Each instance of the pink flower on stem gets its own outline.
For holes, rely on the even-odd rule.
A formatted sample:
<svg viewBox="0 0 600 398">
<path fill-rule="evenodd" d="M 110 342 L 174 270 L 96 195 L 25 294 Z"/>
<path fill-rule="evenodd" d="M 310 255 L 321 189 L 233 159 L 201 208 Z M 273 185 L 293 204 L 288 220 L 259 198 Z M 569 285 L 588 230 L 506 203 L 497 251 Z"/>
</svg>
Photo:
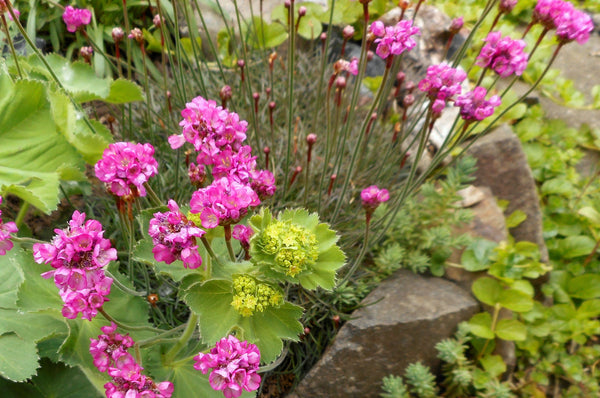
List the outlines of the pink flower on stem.
<svg viewBox="0 0 600 398">
<path fill-rule="evenodd" d="M 234 336 L 231 335 L 218 341 L 208 354 L 200 353 L 194 357 L 195 363 L 194 368 L 205 374 L 210 370 L 209 383 L 214 390 L 223 392 L 225 398 L 236 398 L 242 395 L 242 389 L 249 392 L 257 390 L 260 385 L 261 377 L 257 373 L 260 362 L 260 353 L 256 345 L 250 344 L 245 341 L 241 342 Z"/>
<path fill-rule="evenodd" d="M 460 108 L 461 117 L 468 122 L 475 121 L 481 121 L 490 116 L 494 113 L 495 108 L 501 104 L 501 100 L 499 96 L 495 95 L 488 100 L 484 100 L 487 93 L 486 89 L 478 86 L 473 89 L 473 91 L 468 92 L 458 97 L 455 101 L 454 105 Z"/>
<path fill-rule="evenodd" d="M 109 145 L 104 151 L 102 158 L 95 164 L 95 171 L 97 178 L 106 183 L 109 191 L 114 195 L 127 198 L 134 198 L 138 196 L 146 196 L 146 190 L 144 186 L 148 179 L 158 173 L 158 165 L 153 156 L 154 152 L 154 147 L 150 144 L 136 144 L 128 142 L 118 142 Z"/>
<path fill-rule="evenodd" d="M 169 143 L 173 149 L 179 148 L 186 142 L 190 142 L 199 153 L 198 162 L 207 165 L 213 164 L 213 157 L 227 147 L 234 151 L 238 151 L 246 138 L 247 122 L 239 119 L 238 115 L 217 105 L 215 101 L 209 101 L 200 96 L 193 99 L 182 112 L 183 120 L 179 123 L 183 130 L 182 134 L 169 136 Z"/>
<path fill-rule="evenodd" d="M 337 61 L 334 65 L 334 70 L 336 74 L 340 73 L 341 72 L 346 72 L 355 76 L 358 75 L 358 58 L 354 57 L 349 61 L 341 59 Z"/>
<path fill-rule="evenodd" d="M 15 223 L 16 222 L 3 222 L 1 217 L 2 213 L 0 209 L 0 255 L 4 255 L 13 248 L 13 243 L 10 239 L 10 235 L 19 231 Z M 0 195 L 0 205 L 3 199 Z"/>
<path fill-rule="evenodd" d="M 574 40 L 581 44 L 583 44 L 587 42 L 594 27 L 593 23 L 589 15 L 572 7 L 570 10 L 562 12 L 556 19 L 556 35 L 561 43 L 567 43 Z"/>
<path fill-rule="evenodd" d="M 162 261 L 169 264 L 178 259 L 183 261 L 184 267 L 192 269 L 198 268 L 202 263 L 202 259 L 199 254 L 196 239 L 201 237 L 206 233 L 202 229 L 198 228 L 181 213 L 177 204 L 174 200 L 169 200 L 168 205 L 169 211 L 164 213 L 159 212 L 155 213 L 149 224 L 149 234 L 153 241 L 154 247 L 152 251 L 156 261 Z"/>
<path fill-rule="evenodd" d="M 532 20 L 533 23 L 539 23 L 544 26 L 545 29 L 549 30 L 556 29 L 558 24 L 557 21 L 561 14 L 570 12 L 574 8 L 572 4 L 566 1 L 560 0 L 538 0 L 538 1 L 533 11 Z"/>
<path fill-rule="evenodd" d="M 247 214 L 249 208 L 258 206 L 260 202 L 258 195 L 247 185 L 241 183 L 230 177 L 223 177 L 214 181 L 210 186 L 200 189 L 193 193 L 192 198 L 190 202 L 191 212 L 195 214 L 199 213 L 203 228 L 214 228 L 219 225 L 228 225 L 236 223 Z"/>
<path fill-rule="evenodd" d="M 460 94 L 462 89 L 461 84 L 466 78 L 466 74 L 463 70 L 450 67 L 447 63 L 429 66 L 427 70 L 426 77 L 419 82 L 418 86 L 421 91 L 426 93 L 430 99 L 432 112 L 434 117 L 440 116 L 448 101 L 452 101 L 456 95 Z"/>
<path fill-rule="evenodd" d="M 522 40 L 514 40 L 509 37 L 502 38 L 500 30 L 495 32 L 490 32 L 484 40 L 486 43 L 477 58 L 476 65 L 493 70 L 502 77 L 506 77 L 513 74 L 520 76 L 526 68 L 528 60 L 528 56 L 523 50 L 527 44 Z"/>
<path fill-rule="evenodd" d="M 270 171 L 266 170 L 261 170 L 257 171 L 252 171 L 250 185 L 252 189 L 258 196 L 261 201 L 273 196 L 276 190 L 275 179 L 273 175 Z"/>
<path fill-rule="evenodd" d="M 250 246 L 249 240 L 254 235 L 254 231 L 251 227 L 243 225 L 238 224 L 233 227 L 232 236 L 235 239 L 239 241 L 246 254 L 247 260 L 249 257 L 248 255 Z"/>
<path fill-rule="evenodd" d="M 368 211 L 373 211 L 382 203 L 388 201 L 390 197 L 388 189 L 379 189 L 376 185 L 372 185 L 362 190 L 361 193 L 362 206 Z"/>
<path fill-rule="evenodd" d="M 59 293 L 65 304 L 62 310 L 63 316 L 69 319 L 74 319 L 81 313 L 83 319 L 90 320 L 97 315 L 98 310 L 107 299 L 113 279 L 105 276 L 103 268 L 107 266 L 111 260 L 117 260 L 117 250 L 111 247 L 111 242 L 103 237 L 102 225 L 96 220 L 85 220 L 86 214 L 75 211 L 67 229 L 55 229 L 56 234 L 51 243 L 33 244 L 33 254 L 35 262 L 50 264 L 55 270 L 43 273 L 41 277 L 48 278 L 53 277 L 55 284 L 59 289 Z"/>
<path fill-rule="evenodd" d="M 385 33 L 382 33 L 381 28 L 380 21 L 374 22 L 371 26 L 371 32 L 377 36 L 380 36 L 373 42 L 377 45 L 376 52 L 382 59 L 386 59 L 389 55 L 401 55 L 405 50 L 410 50 L 416 46 L 416 42 L 413 36 L 414 36 L 420 33 L 420 29 L 417 27 L 412 25 L 412 21 L 408 20 L 402 20 L 392 27 L 385 27 Z"/>
<path fill-rule="evenodd" d="M 220 151 L 213 156 L 213 166 L 212 173 L 214 178 L 230 177 L 241 183 L 246 184 L 248 183 L 256 167 L 256 157 L 251 155 L 251 147 L 247 145 L 241 147 L 237 152 L 228 147 Z"/>
<path fill-rule="evenodd" d="M 81 26 L 87 25 L 91 22 L 91 18 L 92 14 L 88 9 L 81 9 L 75 8 L 71 6 L 66 6 L 62 18 L 66 25 L 69 32 L 74 32 Z"/>
<path fill-rule="evenodd" d="M 170 398 L 174 389 L 173 383 L 166 381 L 157 384 L 150 378 L 142 374 L 143 367 L 139 365 L 131 354 L 127 350 L 133 346 L 134 342 L 129 335 L 122 335 L 116 332 L 117 327 L 112 321 L 110 326 L 101 327 L 102 334 L 96 339 L 90 339 L 90 353 L 93 358 L 93 362 L 100 372 L 107 372 L 114 379 L 104 385 L 107 398 Z"/>
</svg>

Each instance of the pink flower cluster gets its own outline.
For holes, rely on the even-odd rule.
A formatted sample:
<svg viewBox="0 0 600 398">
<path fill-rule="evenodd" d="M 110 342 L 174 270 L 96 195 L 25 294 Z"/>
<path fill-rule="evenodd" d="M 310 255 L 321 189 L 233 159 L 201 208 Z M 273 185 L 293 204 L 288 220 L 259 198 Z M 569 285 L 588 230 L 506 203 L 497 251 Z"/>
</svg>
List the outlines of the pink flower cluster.
<svg viewBox="0 0 600 398">
<path fill-rule="evenodd" d="M 589 38 L 590 33 L 593 29 L 593 23 L 589 15 L 574 8 L 572 4 L 566 1 L 560 0 L 538 0 L 533 12 L 533 23 L 539 23 L 543 25 L 545 29 L 550 30 L 556 29 L 556 34 L 560 42 L 565 43 L 575 40 L 580 44 L 586 43 Z"/>
<path fill-rule="evenodd" d="M 526 68 L 528 60 L 528 56 L 523 50 L 527 44 L 522 40 L 514 40 L 509 37 L 502 38 L 500 31 L 490 32 L 484 40 L 486 42 L 477 58 L 476 65 L 486 68 L 490 68 L 503 78 L 513 74 L 520 76 Z"/>
<path fill-rule="evenodd" d="M 439 117 L 447 102 L 453 100 L 456 95 L 460 94 L 462 90 L 461 83 L 466 79 L 467 75 L 463 70 L 450 67 L 447 63 L 429 66 L 427 70 L 426 77 L 419 82 L 418 86 L 421 91 L 426 93 L 432 102 L 431 106 L 434 117 Z"/>
<path fill-rule="evenodd" d="M 489 100 L 484 100 L 487 93 L 485 88 L 478 86 L 473 89 L 473 91 L 468 92 L 458 97 L 455 101 L 454 105 L 460 108 L 461 117 L 468 122 L 474 121 L 475 120 L 480 121 L 490 116 L 494 113 L 495 108 L 501 104 L 501 98 L 496 95 L 492 96 Z"/>
<path fill-rule="evenodd" d="M 349 61 L 342 59 L 338 60 L 334 65 L 334 70 L 336 74 L 338 74 L 342 72 L 346 72 L 351 74 L 355 76 L 358 75 L 358 58 L 354 57 Z"/>
<path fill-rule="evenodd" d="M 190 203 L 192 213 L 199 213 L 203 228 L 214 228 L 219 225 L 228 225 L 236 223 L 247 214 L 249 207 L 254 207 L 260 204 L 259 198 L 255 191 L 249 186 L 240 182 L 232 177 L 229 176 L 214 180 L 210 186 L 200 189 L 193 193 Z"/>
<path fill-rule="evenodd" d="M 388 201 L 390 197 L 388 189 L 379 189 L 376 185 L 372 185 L 362 190 L 361 195 L 362 205 L 365 210 L 372 213 L 381 203 Z"/>
<path fill-rule="evenodd" d="M 0 209 L 0 255 L 4 255 L 13 248 L 13 243 L 10 239 L 10 234 L 18 232 L 18 228 L 14 222 L 8 222 L 4 223 L 1 217 L 2 213 Z M 0 205 L 2 202 L 2 196 L 0 196 Z"/>
<path fill-rule="evenodd" d="M 81 9 L 75 8 L 71 6 L 66 6 L 62 18 L 66 25 L 69 32 L 74 32 L 81 26 L 88 25 L 91 21 L 92 13 L 87 9 Z"/>
<path fill-rule="evenodd" d="M 257 373 L 260 361 L 260 352 L 256 346 L 245 341 L 241 342 L 235 337 L 231 335 L 226 338 L 221 339 L 216 345 L 208 354 L 200 353 L 194 358 L 196 362 L 193 367 L 205 374 L 212 368 L 209 378 L 209 383 L 214 390 L 223 392 L 225 398 L 237 398 L 242 394 L 242 390 L 250 392 L 258 389 L 260 384 L 261 378 Z"/>
<path fill-rule="evenodd" d="M 242 248 L 247 251 L 249 248 L 249 240 L 254 235 L 254 231 L 251 227 L 243 225 L 238 225 L 233 226 L 232 237 L 240 242 Z"/>
<path fill-rule="evenodd" d="M 81 313 L 83 319 L 90 320 L 97 315 L 98 310 L 107 300 L 113 279 L 105 276 L 103 268 L 111 261 L 117 259 L 117 250 L 111 247 L 111 242 L 103 237 L 102 225 L 96 220 L 85 220 L 86 214 L 75 211 L 67 229 L 54 229 L 57 235 L 53 238 L 52 243 L 34 244 L 33 249 L 34 260 L 38 263 L 49 263 L 55 270 L 43 273 L 41 277 L 48 278 L 53 277 L 55 285 L 59 288 L 59 293 L 65 304 L 62 310 L 62 315 L 69 319 L 74 319 Z"/>
<path fill-rule="evenodd" d="M 376 52 L 382 59 L 385 59 L 391 55 L 399 55 L 408 50 L 410 50 L 416 46 L 416 42 L 413 36 L 414 36 L 420 33 L 420 29 L 412 24 L 412 20 L 402 20 L 392 27 L 385 27 L 382 21 L 376 21 L 371 24 L 369 28 L 371 33 L 379 38 L 374 41 L 377 45 Z"/>
<path fill-rule="evenodd" d="M 168 205 L 169 211 L 164 213 L 159 212 L 155 213 L 149 224 L 149 234 L 153 241 L 154 247 L 152 251 L 156 260 L 170 264 L 177 259 L 182 260 L 185 268 L 195 269 L 201 266 L 202 260 L 198 252 L 198 247 L 196 243 L 196 237 L 201 237 L 206 233 L 202 229 L 198 228 L 181 213 L 177 204 L 174 200 L 169 200 Z"/>
<path fill-rule="evenodd" d="M 150 144 L 136 144 L 129 142 L 118 142 L 109 145 L 104 151 L 102 158 L 95 164 L 95 171 L 97 178 L 104 182 L 108 185 L 108 190 L 114 195 L 127 199 L 131 199 L 140 196 L 146 196 L 146 190 L 144 186 L 148 179 L 158 173 L 158 165 L 154 157 L 154 147 Z"/>
<path fill-rule="evenodd" d="M 141 373 L 143 369 L 128 352 L 128 348 L 132 347 L 134 343 L 130 336 L 116 333 L 116 325 L 112 322 L 110 326 L 101 327 L 102 334 L 96 339 L 90 339 L 90 354 L 92 355 L 94 364 L 100 372 L 107 372 L 114 379 L 104 385 L 107 398 L 170 398 L 174 389 L 172 382 L 166 381 L 157 384 L 150 378 Z"/>
</svg>

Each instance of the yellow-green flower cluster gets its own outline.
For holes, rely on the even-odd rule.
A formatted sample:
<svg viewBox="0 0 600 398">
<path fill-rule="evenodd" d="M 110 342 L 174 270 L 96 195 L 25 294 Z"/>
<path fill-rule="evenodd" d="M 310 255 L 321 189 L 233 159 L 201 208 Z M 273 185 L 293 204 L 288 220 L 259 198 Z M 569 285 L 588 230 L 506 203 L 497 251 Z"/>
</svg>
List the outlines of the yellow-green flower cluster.
<svg viewBox="0 0 600 398">
<path fill-rule="evenodd" d="M 261 238 L 261 245 L 265 253 L 275 256 L 275 264 L 284 270 L 285 274 L 289 276 L 294 277 L 303 271 L 309 266 L 314 264 L 318 257 L 318 248 L 316 236 L 305 228 L 285 221 L 275 221 L 266 227 Z"/>
<path fill-rule="evenodd" d="M 233 278 L 233 299 L 231 304 L 238 313 L 245 317 L 252 316 L 256 311 L 263 312 L 267 307 L 272 306 L 277 307 L 283 303 L 283 297 L 281 292 L 267 284 L 259 282 L 252 278 L 246 275 L 242 275 Z"/>
<path fill-rule="evenodd" d="M 187 219 L 193 223 L 198 227 L 202 227 L 202 223 L 200 217 L 200 213 L 197 213 L 195 214 L 188 211 L 186 215 Z"/>
</svg>

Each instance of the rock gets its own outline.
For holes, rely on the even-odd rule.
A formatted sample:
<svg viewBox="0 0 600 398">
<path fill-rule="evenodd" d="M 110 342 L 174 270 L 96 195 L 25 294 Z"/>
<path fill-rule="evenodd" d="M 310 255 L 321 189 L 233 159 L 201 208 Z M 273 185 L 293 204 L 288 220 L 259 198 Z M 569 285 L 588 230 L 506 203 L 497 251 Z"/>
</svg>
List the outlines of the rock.
<svg viewBox="0 0 600 398">
<path fill-rule="evenodd" d="M 354 312 L 351 320 L 344 325 L 325 354 L 301 382 L 295 391 L 296 397 L 379 397 L 382 377 L 392 374 L 401 375 L 410 363 L 419 361 L 432 367 L 434 373 L 441 364 L 434 347 L 436 343 L 452 336 L 459 322 L 467 320 L 479 310 L 479 304 L 466 292 L 451 282 L 438 278 L 430 278 L 416 275 L 407 270 L 399 270 L 364 299 L 365 306 Z"/>
<path fill-rule="evenodd" d="M 510 229 L 510 234 L 518 241 L 530 241 L 539 245 L 542 262 L 548 262 L 548 252 L 542 234 L 542 216 L 535 181 L 518 137 L 512 131 L 508 125 L 502 125 L 491 133 L 477 140 L 467 152 L 477 159 L 477 168 L 474 185 L 489 187 L 496 198 L 510 201 L 504 213 L 507 216 L 517 210 L 521 210 L 527 215 L 527 219 L 516 227 Z"/>
<path fill-rule="evenodd" d="M 470 207 L 474 215 L 473 220 L 467 225 L 456 229 L 455 234 L 468 234 L 474 237 L 484 238 L 492 241 L 499 242 L 507 239 L 508 236 L 503 212 L 499 207 L 489 187 L 480 187 L 470 186 L 463 191 L 458 193 L 464 198 L 461 202 L 464 207 Z M 455 282 L 466 290 L 470 292 L 472 283 L 478 278 L 486 274 L 486 271 L 476 272 L 470 272 L 461 268 L 447 267 L 445 277 Z M 447 262 L 460 264 L 463 250 L 455 250 Z"/>
</svg>

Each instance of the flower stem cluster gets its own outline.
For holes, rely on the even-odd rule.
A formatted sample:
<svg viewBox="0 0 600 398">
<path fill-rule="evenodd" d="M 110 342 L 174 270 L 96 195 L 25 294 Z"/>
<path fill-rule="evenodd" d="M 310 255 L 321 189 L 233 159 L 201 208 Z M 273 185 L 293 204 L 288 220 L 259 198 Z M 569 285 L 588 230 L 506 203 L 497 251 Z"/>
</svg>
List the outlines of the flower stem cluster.
<svg viewBox="0 0 600 398">
<path fill-rule="evenodd" d="M 202 259 L 199 254 L 196 239 L 203 236 L 205 232 L 190 221 L 181 213 L 177 204 L 174 200 L 169 200 L 168 204 L 169 212 L 156 212 L 150 222 L 148 232 L 153 241 L 154 247 L 152 251 L 156 261 L 162 261 L 169 264 L 178 259 L 183 261 L 184 267 L 192 269 L 198 268 L 202 263 Z"/>
<path fill-rule="evenodd" d="M 53 239 L 52 243 L 34 244 L 33 249 L 34 261 L 48 264 L 57 269 L 41 274 L 45 278 L 53 277 L 55 284 L 59 289 L 59 293 L 65 304 L 62 310 L 62 315 L 69 319 L 75 319 L 81 312 L 82 318 L 90 320 L 97 315 L 98 310 L 107 299 L 113 280 L 105 276 L 103 268 L 111 261 L 117 259 L 117 250 L 111 247 L 111 242 L 103 237 L 102 225 L 96 220 L 85 220 L 86 214 L 75 211 L 67 228 L 63 230 L 55 229 L 57 234 Z"/>
<path fill-rule="evenodd" d="M 267 226 L 258 243 L 266 254 L 274 255 L 275 269 L 289 276 L 294 277 L 306 270 L 318 259 L 318 248 L 316 236 L 311 232 L 301 226 L 293 224 L 288 221 L 276 221 Z"/>
<path fill-rule="evenodd" d="M 126 200 L 132 200 L 139 196 L 146 196 L 146 190 L 144 186 L 148 179 L 158 173 L 158 164 L 154 158 L 154 147 L 150 144 L 136 144 L 129 142 L 118 142 L 109 145 L 105 150 L 102 157 L 95 165 L 95 171 L 97 178 L 106 183 L 109 191 L 116 196 L 122 197 Z"/>
<path fill-rule="evenodd" d="M 260 361 L 260 353 L 256 345 L 247 343 L 246 341 L 241 342 L 235 337 L 231 335 L 218 341 L 208 354 L 200 353 L 194 357 L 195 363 L 194 368 L 205 374 L 210 370 L 209 382 L 212 388 L 217 391 L 222 391 L 225 398 L 236 398 L 241 396 L 243 390 L 250 392 L 257 390 L 260 385 L 261 377 L 257 373 Z"/>
<path fill-rule="evenodd" d="M 62 16 L 63 20 L 67 27 L 67 30 L 72 33 L 77 31 L 80 26 L 88 25 L 91 21 L 91 11 L 87 9 L 81 9 L 75 8 L 70 5 L 66 7 Z"/>
<path fill-rule="evenodd" d="M 1 219 L 2 213 L 0 209 L 0 255 L 4 255 L 13 248 L 13 243 L 10 239 L 10 234 L 18 232 L 18 228 L 14 222 L 3 222 L 2 217 Z M 2 202 L 2 196 L 0 196 L 0 205 Z"/>
<path fill-rule="evenodd" d="M 252 316 L 257 311 L 262 312 L 269 307 L 278 307 L 284 302 L 282 293 L 268 284 L 259 282 L 247 275 L 242 275 L 233 278 L 233 299 L 231 304 L 238 313 L 244 317 Z"/>
<path fill-rule="evenodd" d="M 107 398 L 170 398 L 175 387 L 171 382 L 165 381 L 157 384 L 150 378 L 142 374 L 143 369 L 127 350 L 135 344 L 129 335 L 122 335 L 116 332 L 117 325 L 111 322 L 111 326 L 105 326 L 101 328 L 103 334 L 99 335 L 97 339 L 90 339 L 90 354 L 92 355 L 94 364 L 100 372 L 106 372 L 112 377 L 112 381 L 104 385 Z"/>
</svg>

